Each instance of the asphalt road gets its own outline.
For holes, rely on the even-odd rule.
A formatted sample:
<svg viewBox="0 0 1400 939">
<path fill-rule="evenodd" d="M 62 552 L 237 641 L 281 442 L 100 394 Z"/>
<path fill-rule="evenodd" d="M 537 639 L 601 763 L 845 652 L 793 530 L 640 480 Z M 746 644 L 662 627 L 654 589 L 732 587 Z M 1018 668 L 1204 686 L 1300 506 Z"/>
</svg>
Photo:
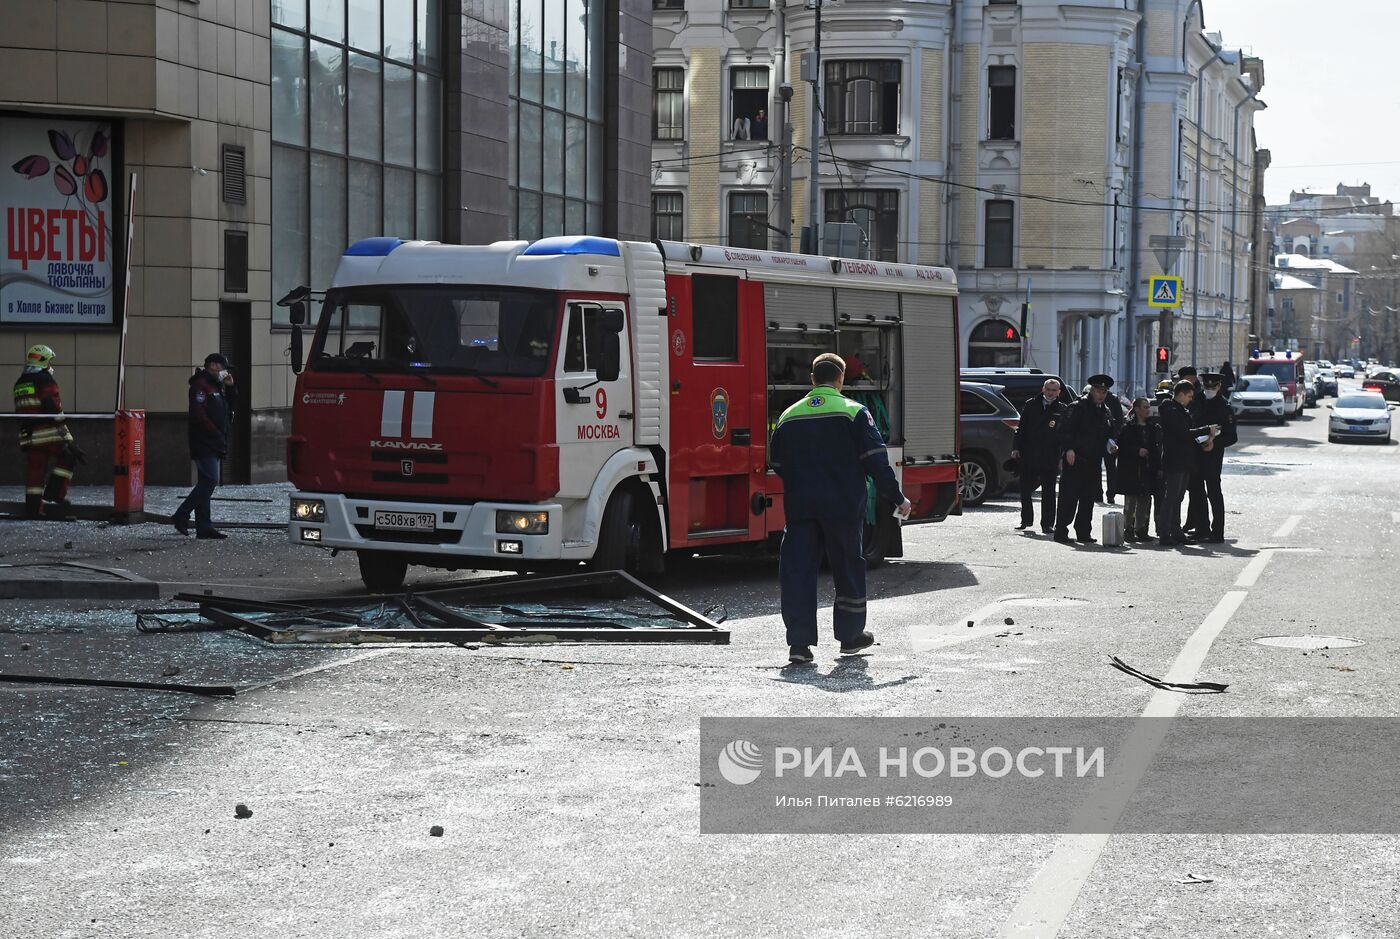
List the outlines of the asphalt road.
<svg viewBox="0 0 1400 939">
<path fill-rule="evenodd" d="M 703 716 L 1136 716 L 1167 705 L 1180 716 L 1398 716 L 1394 582 L 1400 526 L 1400 446 L 1327 444 L 1323 409 L 1294 424 L 1247 428 L 1226 461 L 1227 543 L 1177 549 L 1072 547 L 1016 531 L 1014 495 L 939 525 L 906 528 L 907 558 L 871 574 L 872 653 L 838 662 L 828 639 L 813 668 L 786 667 L 772 561 L 692 561 L 664 587 L 691 607 L 725 606 L 733 645 L 276 650 L 237 635 L 137 635 L 129 610 L 32 603 L 0 607 L 0 670 L 236 684 L 254 690 L 220 702 L 134 691 L 0 685 L 0 916 L 13 936 L 850 936 L 1400 936 L 1400 838 L 1350 835 L 701 835 L 698 724 Z M 165 532 L 74 526 L 0 528 L 9 556 L 61 557 L 74 550 L 164 579 L 276 587 L 345 584 L 354 562 L 288 546 L 276 535 L 242 531 L 226 545 L 175 541 Z M 1226 694 L 1182 696 L 1156 690 L 1107 666 L 1114 654 L 1153 674 L 1230 683 Z M 1321 651 L 1260 646 L 1258 636 L 1313 634 L 1355 637 L 1365 645 Z"/>
</svg>

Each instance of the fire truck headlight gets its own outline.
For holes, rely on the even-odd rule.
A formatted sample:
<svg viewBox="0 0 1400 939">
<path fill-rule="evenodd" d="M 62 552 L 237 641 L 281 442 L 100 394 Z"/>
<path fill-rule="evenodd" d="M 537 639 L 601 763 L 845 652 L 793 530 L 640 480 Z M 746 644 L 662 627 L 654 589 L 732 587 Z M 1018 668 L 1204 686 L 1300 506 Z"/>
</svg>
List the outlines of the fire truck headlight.
<svg viewBox="0 0 1400 939">
<path fill-rule="evenodd" d="M 325 506 L 324 501 L 292 498 L 291 503 L 291 515 L 293 520 L 307 522 L 323 522 L 325 518 Z"/>
<path fill-rule="evenodd" d="M 547 512 L 517 512 L 502 510 L 498 510 L 496 514 L 496 532 L 504 534 L 547 534 L 549 530 L 549 517 Z"/>
</svg>

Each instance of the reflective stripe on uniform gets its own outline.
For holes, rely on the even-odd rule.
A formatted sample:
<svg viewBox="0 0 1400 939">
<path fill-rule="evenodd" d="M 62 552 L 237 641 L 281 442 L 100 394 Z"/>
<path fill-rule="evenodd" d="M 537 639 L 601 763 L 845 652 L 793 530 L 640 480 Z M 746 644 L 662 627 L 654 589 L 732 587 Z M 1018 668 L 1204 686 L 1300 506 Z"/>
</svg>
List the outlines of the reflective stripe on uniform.
<svg viewBox="0 0 1400 939">
<path fill-rule="evenodd" d="M 25 492 L 27 496 L 35 496 L 42 495 L 44 491 L 44 486 L 35 487 L 26 487 Z"/>
<path fill-rule="evenodd" d="M 52 475 L 60 478 L 69 479 L 73 478 L 73 471 L 59 467 L 52 470 Z"/>
<path fill-rule="evenodd" d="M 818 386 L 806 397 L 787 408 L 777 421 L 779 428 L 783 423 L 793 420 L 839 416 L 852 420 L 861 412 L 863 406 L 842 396 L 841 392 L 830 386 Z"/>
<path fill-rule="evenodd" d="M 886 447 L 876 447 L 868 450 L 860 454 L 860 459 L 864 459 L 867 457 L 877 453 L 886 452 Z"/>
</svg>

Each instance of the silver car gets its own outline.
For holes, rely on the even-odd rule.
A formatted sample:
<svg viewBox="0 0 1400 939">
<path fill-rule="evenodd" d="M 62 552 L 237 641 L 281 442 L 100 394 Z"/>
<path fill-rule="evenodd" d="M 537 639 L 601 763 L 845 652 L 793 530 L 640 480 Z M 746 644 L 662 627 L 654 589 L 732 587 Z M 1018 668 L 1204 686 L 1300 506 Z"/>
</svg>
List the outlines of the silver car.
<svg viewBox="0 0 1400 939">
<path fill-rule="evenodd" d="M 1280 385 L 1274 376 L 1260 374 L 1240 378 L 1234 386 L 1230 395 L 1229 402 L 1237 420 L 1252 418 L 1271 419 L 1280 424 L 1285 423 L 1285 399 Z"/>
<path fill-rule="evenodd" d="M 1389 412 L 1391 407 L 1381 394 L 1374 392 L 1356 392 L 1339 396 L 1335 404 L 1328 406 L 1332 413 L 1329 419 L 1328 440 L 1334 442 L 1344 439 L 1379 439 L 1388 444 L 1391 438 L 1391 417 Z"/>
</svg>

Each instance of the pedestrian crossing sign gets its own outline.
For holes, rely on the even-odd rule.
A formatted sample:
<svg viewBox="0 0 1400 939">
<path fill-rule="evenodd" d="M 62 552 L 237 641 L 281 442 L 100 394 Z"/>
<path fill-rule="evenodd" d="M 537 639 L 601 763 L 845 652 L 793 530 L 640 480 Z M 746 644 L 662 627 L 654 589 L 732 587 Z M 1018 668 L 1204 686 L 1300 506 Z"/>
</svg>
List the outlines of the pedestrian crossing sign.
<svg viewBox="0 0 1400 939">
<path fill-rule="evenodd" d="M 1149 278 L 1149 293 L 1148 302 L 1150 307 L 1161 308 L 1180 307 L 1182 278 L 1178 276 L 1154 276 Z"/>
</svg>

